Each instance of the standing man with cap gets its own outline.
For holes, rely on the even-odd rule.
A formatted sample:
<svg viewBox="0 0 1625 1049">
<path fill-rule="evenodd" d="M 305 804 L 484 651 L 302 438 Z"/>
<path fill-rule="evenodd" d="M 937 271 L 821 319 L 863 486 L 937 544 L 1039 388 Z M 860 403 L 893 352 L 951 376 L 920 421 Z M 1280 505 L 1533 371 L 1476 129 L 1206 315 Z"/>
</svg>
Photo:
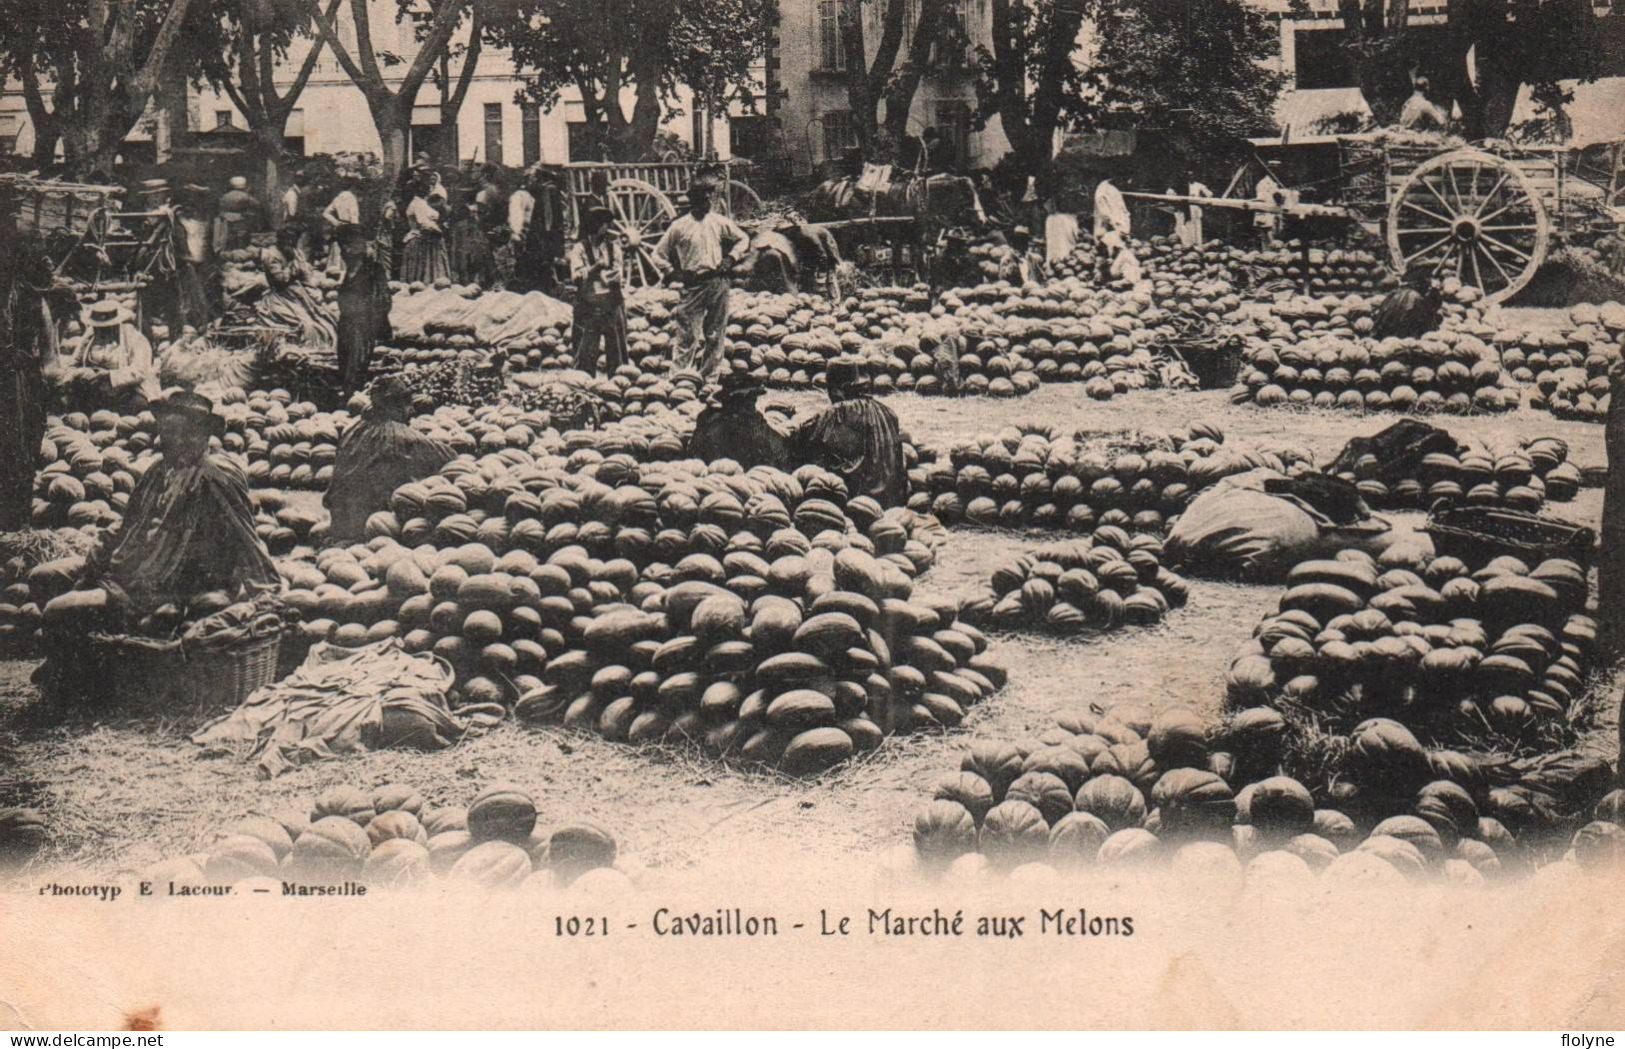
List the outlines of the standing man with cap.
<svg viewBox="0 0 1625 1049">
<path fill-rule="evenodd" d="M 676 311 L 680 323 L 677 372 L 698 373 L 702 379 L 715 375 L 723 361 L 725 333 L 729 318 L 730 273 L 747 256 L 750 239 L 732 219 L 712 210 L 713 183 L 698 180 L 689 187 L 686 213 L 674 220 L 654 249 L 655 262 L 683 284 L 682 296 Z"/>
<path fill-rule="evenodd" d="M 228 182 L 228 189 L 220 198 L 216 217 L 214 243 L 219 251 L 241 250 L 249 245 L 251 235 L 263 229 L 259 203 L 249 191 L 247 179 L 241 176 L 232 176 Z"/>
<path fill-rule="evenodd" d="M 576 368 L 591 374 L 596 373 L 599 350 L 603 346 L 606 374 L 612 374 L 628 361 L 627 321 L 623 290 L 623 255 L 621 245 L 612 224 L 613 212 L 601 205 L 593 205 L 583 215 L 580 236 L 567 253 L 570 275 L 576 288 L 572 326 L 574 335 Z"/>
</svg>

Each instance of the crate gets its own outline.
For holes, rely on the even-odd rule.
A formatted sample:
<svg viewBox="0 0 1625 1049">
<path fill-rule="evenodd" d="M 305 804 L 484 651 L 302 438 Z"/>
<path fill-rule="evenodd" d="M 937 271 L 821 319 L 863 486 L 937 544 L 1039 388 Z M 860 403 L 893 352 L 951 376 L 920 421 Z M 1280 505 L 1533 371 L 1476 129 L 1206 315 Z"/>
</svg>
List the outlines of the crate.
<svg viewBox="0 0 1625 1049">
<path fill-rule="evenodd" d="M 1517 511 L 1497 508 L 1462 507 L 1432 514 L 1423 530 L 1430 536 L 1439 555 L 1456 557 L 1472 566 L 1479 566 L 1498 556 L 1515 556 L 1531 565 L 1550 558 L 1567 558 L 1585 567 L 1590 567 L 1597 536 L 1592 529 L 1550 520 Z"/>
</svg>

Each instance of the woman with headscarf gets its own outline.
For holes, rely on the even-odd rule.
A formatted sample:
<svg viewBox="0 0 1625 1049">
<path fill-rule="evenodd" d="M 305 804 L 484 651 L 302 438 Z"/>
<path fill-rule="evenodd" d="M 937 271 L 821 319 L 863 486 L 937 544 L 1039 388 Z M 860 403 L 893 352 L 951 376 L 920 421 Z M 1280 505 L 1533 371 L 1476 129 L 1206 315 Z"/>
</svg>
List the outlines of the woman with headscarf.
<svg viewBox="0 0 1625 1049">
<path fill-rule="evenodd" d="M 331 481 L 323 501 L 331 513 L 330 539 L 335 542 L 357 542 L 365 540 L 365 525 L 369 515 L 389 508 L 390 496 L 398 486 L 433 474 L 457 454 L 449 446 L 417 430 L 408 423 L 412 393 L 401 379 L 390 375 L 378 381 L 370 392 L 370 405 L 339 439 Z"/>
<path fill-rule="evenodd" d="M 1400 286 L 1387 294 L 1373 313 L 1371 337 L 1379 339 L 1390 337 L 1416 338 L 1438 329 L 1442 318 L 1443 294 L 1435 273 L 1424 266 L 1411 266 L 1405 273 Z"/>
<path fill-rule="evenodd" d="M 195 392 L 178 391 L 153 405 L 159 436 L 160 461 L 146 471 L 132 492 L 121 524 L 87 560 L 83 578 L 107 591 L 110 601 L 140 616 L 166 603 L 185 603 L 199 594 L 221 590 L 233 596 L 248 588 L 277 586 L 278 572 L 256 531 L 246 476 L 230 457 L 209 453 L 210 438 L 224 433 L 224 420 L 214 413 L 212 400 Z"/>
<path fill-rule="evenodd" d="M 297 329 L 303 345 L 332 351 L 337 345 L 337 330 L 320 296 L 309 287 L 310 269 L 297 249 L 300 233 L 295 227 L 286 226 L 276 234 L 276 244 L 261 253 L 261 266 L 267 280 L 267 289 L 255 305 L 256 313 L 269 323 Z"/>
<path fill-rule="evenodd" d="M 427 285 L 451 277 L 445 233 L 438 210 L 430 201 L 430 185 L 427 176 L 421 176 L 413 183 L 413 194 L 405 210 L 406 232 L 403 240 L 400 279 L 406 282 L 421 282 Z"/>
<path fill-rule="evenodd" d="M 898 419 L 893 411 L 868 394 L 858 362 L 838 357 L 830 362 L 825 373 L 830 405 L 797 425 L 793 442 L 803 460 L 818 465 L 844 477 L 850 495 L 868 495 L 884 506 L 900 505 L 906 500 L 908 483 Z"/>
</svg>

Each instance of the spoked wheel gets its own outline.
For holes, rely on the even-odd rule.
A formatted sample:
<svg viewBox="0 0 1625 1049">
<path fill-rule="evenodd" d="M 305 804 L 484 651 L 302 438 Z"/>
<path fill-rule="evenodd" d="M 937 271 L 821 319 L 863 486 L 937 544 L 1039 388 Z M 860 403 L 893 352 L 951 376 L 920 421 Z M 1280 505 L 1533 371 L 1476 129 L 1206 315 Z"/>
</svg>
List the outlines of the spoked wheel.
<svg viewBox="0 0 1625 1049">
<path fill-rule="evenodd" d="M 669 198 L 655 186 L 639 179 L 619 178 L 610 182 L 608 189 L 608 205 L 614 216 L 613 227 L 623 241 L 624 259 L 624 280 L 627 287 L 649 286 L 658 282 L 660 271 L 654 260 L 654 248 L 675 217 L 676 211 Z"/>
<path fill-rule="evenodd" d="M 754 220 L 758 215 L 762 207 L 762 201 L 756 192 L 747 184 L 736 179 L 729 179 L 727 186 L 726 200 L 720 193 L 716 199 L 722 210 L 737 223 L 746 223 Z"/>
<path fill-rule="evenodd" d="M 1504 159 L 1472 149 L 1444 153 L 1419 165 L 1393 195 L 1388 214 L 1388 242 L 1396 267 L 1402 272 L 1417 265 L 1479 289 L 1489 303 L 1501 302 L 1525 287 L 1547 255 L 1549 226 L 1546 209 L 1521 171 Z"/>
</svg>

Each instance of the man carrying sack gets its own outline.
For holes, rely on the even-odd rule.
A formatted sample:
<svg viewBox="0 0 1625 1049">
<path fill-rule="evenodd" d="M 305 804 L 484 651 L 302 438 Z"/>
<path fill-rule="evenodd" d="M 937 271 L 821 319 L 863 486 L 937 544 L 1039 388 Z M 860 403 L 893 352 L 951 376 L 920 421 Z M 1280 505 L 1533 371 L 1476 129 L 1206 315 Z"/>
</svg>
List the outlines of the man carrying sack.
<svg viewBox="0 0 1625 1049">
<path fill-rule="evenodd" d="M 667 272 L 667 280 L 679 280 L 684 287 L 676 313 L 679 320 L 679 341 L 675 373 L 697 374 L 704 380 L 715 375 L 723 362 L 725 333 L 729 318 L 730 275 L 748 253 L 750 240 L 743 230 L 726 216 L 712 210 L 713 183 L 696 180 L 687 193 L 687 212 L 672 223 L 654 249 L 655 262 Z"/>
</svg>

